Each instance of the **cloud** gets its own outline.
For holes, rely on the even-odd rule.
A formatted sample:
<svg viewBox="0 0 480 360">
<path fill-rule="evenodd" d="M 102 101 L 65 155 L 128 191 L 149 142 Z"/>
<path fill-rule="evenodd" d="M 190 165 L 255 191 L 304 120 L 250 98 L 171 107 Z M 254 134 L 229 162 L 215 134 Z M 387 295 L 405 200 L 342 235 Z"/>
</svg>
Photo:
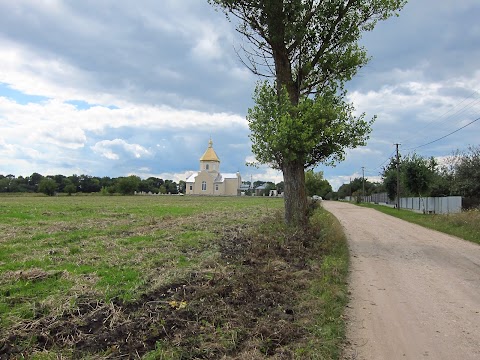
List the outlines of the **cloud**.
<svg viewBox="0 0 480 360">
<path fill-rule="evenodd" d="M 192 48 L 192 55 L 201 59 L 208 59 L 206 60 L 218 59 L 222 57 L 223 53 L 222 49 L 219 43 L 220 33 L 215 29 L 208 25 L 204 25 L 197 29 L 200 35 L 196 41 L 196 45 Z"/>
<path fill-rule="evenodd" d="M 42 132 L 41 137 L 50 144 L 54 144 L 59 146 L 68 148 L 72 149 L 76 149 L 80 148 L 84 146 L 87 140 L 86 136 L 84 132 L 81 128 L 77 127 L 60 127 L 58 128 L 47 129 Z"/>
<path fill-rule="evenodd" d="M 0 172 L 28 175 L 34 172 L 82 173 L 100 176 L 123 176 L 128 174 L 177 176 L 199 168 L 198 159 L 205 150 L 210 136 L 222 161 L 222 172 L 241 172 L 244 179 L 252 176 L 254 180 L 281 180 L 279 173 L 265 167 L 257 169 L 244 166 L 251 153 L 246 116 L 256 79 L 239 60 L 234 50 L 245 41 L 234 31 L 234 25 L 205 1 L 187 0 L 144 1 L 140 4 L 121 1 L 74 1 L 41 0 L 37 1 L 0 1 L 0 137 Z M 480 113 L 480 76 L 478 39 L 480 32 L 476 14 L 480 11 L 479 0 L 453 1 L 424 0 L 419 2 L 409 2 L 399 16 L 380 23 L 375 30 L 364 34 L 362 41 L 372 59 L 347 86 L 350 98 L 359 113 L 366 112 L 368 118 L 378 115 L 367 147 L 347 151 L 346 161 L 333 168 L 318 167 L 337 185 L 351 174 L 360 174 L 362 165 L 376 177 L 379 165 L 394 152 L 393 143 L 401 143 L 401 152 L 440 137 L 465 124 Z M 455 149 L 477 142 L 478 124 L 421 149 L 420 155 L 446 156 Z"/>
<path fill-rule="evenodd" d="M 128 156 L 138 159 L 146 157 L 151 157 L 152 153 L 147 149 L 140 145 L 136 144 L 130 144 L 125 141 L 121 139 L 115 139 L 113 140 L 105 140 L 97 142 L 94 146 L 91 147 L 94 152 L 108 159 L 113 160 L 120 160 L 121 155 Z"/>
</svg>

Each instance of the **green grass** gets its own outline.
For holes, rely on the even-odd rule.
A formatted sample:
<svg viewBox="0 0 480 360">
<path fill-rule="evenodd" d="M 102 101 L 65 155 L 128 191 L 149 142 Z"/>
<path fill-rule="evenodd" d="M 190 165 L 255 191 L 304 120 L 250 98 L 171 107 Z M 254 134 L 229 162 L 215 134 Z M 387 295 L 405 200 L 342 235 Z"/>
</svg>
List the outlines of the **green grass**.
<svg viewBox="0 0 480 360">
<path fill-rule="evenodd" d="M 439 214 L 423 214 L 403 209 L 400 210 L 385 206 L 372 204 L 361 204 L 361 206 L 372 208 L 389 215 L 435 230 L 467 240 L 475 243 L 480 244 L 480 210 L 474 210 L 466 211 L 456 214 L 447 214 L 443 215 Z"/>
<path fill-rule="evenodd" d="M 346 237 L 338 220 L 330 213 L 322 209 L 315 212 L 312 221 L 314 228 L 318 229 L 319 237 L 322 240 L 320 253 L 324 254 L 320 262 L 319 275 L 312 281 L 304 298 L 304 302 L 310 309 L 312 321 L 309 325 L 309 330 L 312 335 L 305 346 L 299 347 L 296 354 L 298 359 L 336 359 L 340 358 L 341 345 L 345 338 L 345 322 L 343 318 L 344 309 L 348 301 L 347 279 L 349 264 L 349 252 Z"/>
<path fill-rule="evenodd" d="M 151 281 L 160 265 L 164 279 L 179 275 L 178 265 L 187 272 L 213 254 L 205 250 L 212 245 L 213 234 L 210 230 L 234 223 L 239 216 L 245 221 L 254 221 L 256 216 L 272 208 L 282 207 L 281 201 L 274 199 L 248 198 L 235 198 L 179 197 L 106 197 L 99 196 L 67 197 L 0 197 L 0 274 L 11 280 L 0 280 L 3 289 L 0 301 L 0 325 L 7 326 L 22 318 L 20 311 L 15 313 L 15 317 L 11 316 L 13 310 L 18 308 L 18 298 L 26 306 L 43 299 L 43 294 L 56 294 L 60 303 L 71 296 L 70 292 L 84 283 L 81 275 L 89 274 L 98 279 L 90 289 L 108 300 L 115 297 L 134 298 L 142 293 L 142 286 L 147 280 Z M 35 269 L 48 272 L 65 271 L 63 278 L 43 280 L 25 285 L 11 273 Z M 219 213 L 218 224 L 212 221 Z M 59 285 L 63 293 L 56 289 Z M 5 296 L 6 292 L 14 295 Z"/>
<path fill-rule="evenodd" d="M 344 325 L 341 316 L 346 300 L 346 273 L 348 265 L 348 252 L 341 228 L 333 217 L 321 208 L 313 215 L 310 233 L 304 236 L 286 227 L 282 220 L 283 199 L 239 197 L 230 198 L 163 196 L 114 197 L 98 196 L 42 197 L 0 197 L 0 347 L 8 334 L 17 334 L 15 345 L 29 358 L 48 359 L 57 353 L 76 358 L 107 358 L 126 342 L 122 329 L 139 322 L 129 333 L 141 333 L 145 322 L 150 324 L 144 336 L 158 336 L 156 347 L 144 355 L 146 359 L 189 359 L 198 356 L 217 358 L 250 349 L 257 355 L 247 358 L 262 358 L 278 348 L 283 348 L 298 359 L 338 359 L 340 344 L 344 336 Z M 73 341 L 73 335 L 61 335 L 56 341 L 53 334 L 59 329 L 81 327 L 74 334 L 82 333 L 82 326 L 97 326 L 97 317 L 106 331 L 112 328 L 112 334 L 119 334 L 118 342 L 97 351 L 92 344 L 85 352 L 66 345 L 60 341 Z M 46 328 L 61 348 L 44 348 L 40 339 Z M 285 306 L 295 310 L 295 322 L 285 322 L 278 314 Z M 174 308 L 164 299 L 185 300 L 186 308 Z M 159 337 L 166 328 L 178 332 L 174 337 Z M 285 339 L 295 339 L 284 344 L 277 338 L 276 331 L 285 332 Z M 23 330 L 37 327 L 42 331 L 30 334 Z M 142 338 L 138 337 L 135 341 L 140 350 Z M 87 345 L 88 336 L 79 342 Z M 68 322 L 63 326 L 58 325 L 59 321 Z"/>
</svg>

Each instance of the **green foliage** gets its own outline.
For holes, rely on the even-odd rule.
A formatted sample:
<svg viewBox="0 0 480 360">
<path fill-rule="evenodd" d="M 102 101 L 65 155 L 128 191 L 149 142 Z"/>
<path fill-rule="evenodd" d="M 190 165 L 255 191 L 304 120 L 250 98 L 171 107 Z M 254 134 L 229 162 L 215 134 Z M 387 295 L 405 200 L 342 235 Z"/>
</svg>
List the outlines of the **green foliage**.
<svg viewBox="0 0 480 360">
<path fill-rule="evenodd" d="M 261 191 L 261 195 L 269 196 L 271 190 L 276 190 L 276 187 L 274 183 L 270 182 L 267 182 L 263 185 L 265 185 L 265 189 Z"/>
<path fill-rule="evenodd" d="M 64 192 L 68 194 L 68 195 L 72 195 L 71 194 L 76 192 L 76 187 L 71 183 L 69 184 L 64 187 Z"/>
<path fill-rule="evenodd" d="M 435 171 L 435 167 L 436 165 L 433 159 L 426 159 L 414 154 L 410 157 L 406 157 L 401 164 L 401 171 L 406 189 L 412 194 L 416 196 L 425 196 L 429 190 L 433 180 Z"/>
<path fill-rule="evenodd" d="M 384 173 L 383 178 L 384 184 L 386 189 L 387 195 L 390 200 L 394 200 L 396 198 L 397 194 L 397 172 L 394 170 L 389 170 L 388 172 Z"/>
<path fill-rule="evenodd" d="M 345 334 L 344 309 L 348 301 L 347 290 L 347 280 L 349 264 L 349 253 L 346 239 L 341 225 L 333 215 L 320 207 L 311 218 L 311 223 L 322 236 L 321 246 L 324 250 L 325 255 L 322 259 L 321 266 L 322 276 L 318 276 L 314 281 L 310 283 L 309 294 L 305 301 L 311 300 L 311 307 L 315 309 L 311 317 L 313 323 L 308 326 L 311 337 L 309 343 L 298 348 L 296 354 L 298 359 L 338 359 L 341 351 L 341 345 L 344 340 Z"/>
<path fill-rule="evenodd" d="M 54 195 L 57 188 L 57 184 L 56 183 L 53 179 L 49 178 L 43 178 L 40 182 L 38 187 L 38 191 L 43 193 L 49 196 L 53 196 Z"/>
<path fill-rule="evenodd" d="M 285 186 L 284 185 L 284 181 L 282 181 L 276 184 L 276 190 L 281 193 L 285 192 L 284 191 Z"/>
<path fill-rule="evenodd" d="M 119 181 L 117 185 L 118 189 L 119 192 L 124 195 L 133 195 L 135 191 L 137 191 L 139 185 L 141 181 L 141 180 L 138 176 L 132 175 L 131 176 L 122 178 Z"/>
<path fill-rule="evenodd" d="M 480 197 L 480 146 L 470 146 L 467 151 L 456 155 L 454 170 L 455 179 L 454 190 L 461 195 L 469 197 Z"/>
<path fill-rule="evenodd" d="M 316 195 L 320 196 L 325 199 L 328 193 L 332 192 L 332 187 L 326 179 L 323 179 L 323 172 L 316 172 L 316 173 L 312 170 L 308 170 L 305 174 L 305 183 L 307 192 L 307 196 L 311 196 Z"/>
<path fill-rule="evenodd" d="M 361 177 L 358 177 L 351 180 L 349 183 L 343 184 L 339 187 L 337 195 L 339 199 L 343 199 L 348 196 L 355 196 L 355 193 L 361 196 L 363 193 L 363 188 L 365 188 L 365 196 L 371 195 L 373 193 L 383 192 L 384 188 L 382 184 L 371 182 L 366 179 L 365 180 Z"/>
<path fill-rule="evenodd" d="M 282 169 L 287 163 L 299 162 L 306 168 L 322 163 L 332 164 L 343 159 L 345 154 L 345 149 L 364 145 L 370 131 L 371 122 L 366 122 L 363 115 L 357 118 L 353 116 L 353 106 L 345 102 L 342 95 L 338 95 L 331 92 L 311 98 L 303 98 L 298 104 L 293 106 L 285 89 L 278 97 L 275 87 L 271 86 L 268 82 L 257 84 L 254 97 L 255 106 L 248 110 L 247 118 L 251 132 L 252 150 L 259 163 L 268 164 L 277 169 Z"/>
</svg>

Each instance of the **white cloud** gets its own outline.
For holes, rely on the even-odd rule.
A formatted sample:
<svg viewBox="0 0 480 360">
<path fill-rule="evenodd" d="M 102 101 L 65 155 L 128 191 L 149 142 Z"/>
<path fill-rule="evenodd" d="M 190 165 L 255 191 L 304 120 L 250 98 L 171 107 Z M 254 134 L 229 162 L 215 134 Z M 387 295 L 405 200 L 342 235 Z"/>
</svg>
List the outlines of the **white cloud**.
<svg viewBox="0 0 480 360">
<path fill-rule="evenodd" d="M 50 144 L 54 144 L 63 147 L 71 149 L 76 149 L 81 148 L 84 146 L 87 139 L 85 133 L 81 128 L 77 127 L 59 127 L 57 128 L 45 129 L 40 136 L 44 137 L 44 141 Z"/>
<path fill-rule="evenodd" d="M 219 59 L 222 55 L 222 49 L 219 43 L 220 34 L 218 31 L 208 24 L 202 24 L 197 30 L 197 34 L 196 44 L 192 50 L 193 56 L 198 57 L 203 60 Z"/>
<path fill-rule="evenodd" d="M 84 100 L 88 102 L 102 102 L 110 105 L 114 100 L 112 96 L 107 96 L 103 93 L 93 93 L 83 90 L 91 80 L 90 74 L 81 70 L 59 58 L 53 57 L 46 57 L 22 46 L 17 43 L 13 43 L 0 37 L 0 82 L 8 84 L 14 89 L 30 95 L 38 95 L 59 100 L 78 99 Z"/>
<path fill-rule="evenodd" d="M 108 159 L 113 160 L 119 160 L 122 153 L 129 155 L 137 159 L 144 157 L 149 157 L 153 154 L 149 150 L 140 145 L 136 144 L 130 144 L 125 141 L 121 139 L 116 139 L 112 140 L 105 140 L 97 142 L 91 149 L 96 153 Z"/>
</svg>

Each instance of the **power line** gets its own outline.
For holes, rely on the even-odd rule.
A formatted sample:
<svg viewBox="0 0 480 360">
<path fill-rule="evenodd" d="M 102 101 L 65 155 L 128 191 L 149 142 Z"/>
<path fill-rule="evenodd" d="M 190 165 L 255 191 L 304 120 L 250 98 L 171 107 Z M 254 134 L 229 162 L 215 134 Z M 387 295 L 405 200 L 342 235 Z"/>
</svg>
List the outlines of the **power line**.
<svg viewBox="0 0 480 360">
<path fill-rule="evenodd" d="M 463 126 L 457 129 L 450 133 L 432 141 L 425 144 L 420 145 L 415 147 L 412 147 L 404 150 L 407 150 L 405 151 L 412 150 L 429 145 L 433 143 L 443 139 L 457 132 L 474 123 L 479 120 L 480 120 L 480 117 Z"/>
<path fill-rule="evenodd" d="M 393 150 L 393 151 L 381 164 L 374 168 L 366 168 L 367 172 L 368 173 L 373 175 L 374 174 L 378 175 L 375 170 L 380 169 L 386 162 L 390 160 L 395 152 L 395 150 Z"/>
<path fill-rule="evenodd" d="M 397 150 L 394 150 L 380 165 L 370 170 L 372 170 L 372 171 L 380 168 L 388 161 L 392 158 L 392 156 L 395 152 Z"/>
<path fill-rule="evenodd" d="M 448 120 L 458 116 L 467 111 L 467 109 L 472 108 L 478 103 L 480 102 L 480 98 L 473 98 L 469 103 L 465 105 L 461 108 L 457 110 L 454 110 L 457 108 L 469 99 L 479 93 L 475 90 L 468 96 L 464 98 L 461 102 L 457 104 L 452 108 L 448 110 L 438 117 L 433 119 L 423 126 L 416 131 L 416 135 L 404 139 L 401 143 L 408 143 L 422 135 L 421 134 L 421 131 L 426 128 L 430 126 L 432 123 L 437 122 L 436 126 L 438 127 L 439 125 L 444 123 Z M 453 113 L 447 116 L 450 112 L 454 112 Z"/>
</svg>

